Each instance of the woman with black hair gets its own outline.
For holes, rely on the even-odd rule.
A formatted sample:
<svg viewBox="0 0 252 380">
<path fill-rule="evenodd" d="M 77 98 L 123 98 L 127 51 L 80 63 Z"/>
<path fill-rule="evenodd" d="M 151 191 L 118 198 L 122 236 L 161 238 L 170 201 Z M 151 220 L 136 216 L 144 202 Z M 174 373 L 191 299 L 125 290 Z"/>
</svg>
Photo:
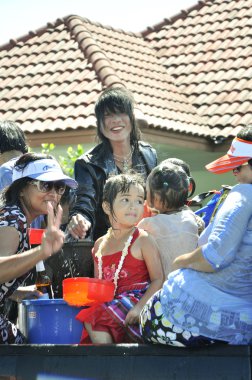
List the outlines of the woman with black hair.
<svg viewBox="0 0 252 380">
<path fill-rule="evenodd" d="M 126 89 L 122 87 L 120 88 L 108 88 L 102 93 L 97 102 L 95 108 L 95 112 L 97 120 L 97 134 L 101 143 L 75 161 L 75 178 L 79 184 L 76 201 L 70 213 L 71 219 L 68 225 L 68 230 L 74 238 L 81 239 L 86 237 L 89 230 L 91 237 L 95 240 L 106 233 L 109 226 L 106 216 L 102 209 L 103 188 L 106 180 L 110 175 L 124 173 L 131 169 L 141 174 L 145 180 L 152 169 L 156 166 L 157 162 L 156 151 L 148 144 L 140 141 L 140 132 L 135 118 L 134 109 L 134 100 L 132 94 Z"/>
</svg>

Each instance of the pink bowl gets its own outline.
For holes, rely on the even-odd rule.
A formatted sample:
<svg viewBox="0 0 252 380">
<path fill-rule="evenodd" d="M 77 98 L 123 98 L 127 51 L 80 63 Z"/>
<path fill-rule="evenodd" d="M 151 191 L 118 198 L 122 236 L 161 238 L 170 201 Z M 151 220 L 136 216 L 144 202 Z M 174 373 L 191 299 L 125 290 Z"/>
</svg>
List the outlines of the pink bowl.
<svg viewBox="0 0 252 380">
<path fill-rule="evenodd" d="M 77 277 L 75 278 L 68 278 L 63 280 L 63 298 L 69 305 L 80 306 L 88 306 L 98 302 L 100 303 L 107 302 L 111 301 L 114 297 L 114 283 L 106 280 L 101 280 L 96 278 L 82 277 Z"/>
</svg>

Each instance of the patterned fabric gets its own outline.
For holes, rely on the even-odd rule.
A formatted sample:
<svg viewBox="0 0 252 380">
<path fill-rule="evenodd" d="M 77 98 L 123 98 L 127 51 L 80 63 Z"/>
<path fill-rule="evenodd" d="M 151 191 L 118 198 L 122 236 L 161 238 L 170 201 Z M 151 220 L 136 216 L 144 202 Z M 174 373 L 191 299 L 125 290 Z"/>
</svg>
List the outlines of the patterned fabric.
<svg viewBox="0 0 252 380">
<path fill-rule="evenodd" d="M 132 286 L 132 290 L 125 291 L 114 298 L 113 301 L 93 306 L 83 310 L 77 315 L 77 319 L 82 322 L 86 322 L 91 324 L 94 331 L 104 331 L 109 333 L 112 337 L 114 343 L 128 343 L 132 342 L 139 343 L 143 342 L 139 329 L 139 325 L 131 325 L 126 328 L 124 324 L 125 319 L 130 309 L 134 307 L 142 297 L 147 289 L 149 284 L 147 282 L 142 284 L 135 284 Z M 90 343 L 86 330 L 84 330 L 81 339 L 81 343 Z"/>
<path fill-rule="evenodd" d="M 183 330 L 213 339 L 224 341 L 234 345 L 247 345 L 252 343 L 252 232 L 252 184 L 240 184 L 233 187 L 226 200 L 218 211 L 211 227 L 211 231 L 206 244 L 201 247 L 204 258 L 216 270 L 212 272 L 203 272 L 190 269 L 179 269 L 170 273 L 160 292 L 160 301 L 162 305 L 162 310 L 167 320 Z"/>
<path fill-rule="evenodd" d="M 134 258 L 131 253 L 131 247 L 132 245 L 139 235 L 139 231 L 136 227 L 131 244 L 128 250 L 128 254 L 125 259 L 118 281 L 118 286 L 115 298 L 110 302 L 99 304 L 83 310 L 78 314 L 77 319 L 83 322 L 91 323 L 93 331 L 106 331 L 111 335 L 115 343 L 132 342 L 141 342 L 142 340 L 139 331 L 139 326 L 137 325 L 126 328 L 124 325 L 125 318 L 129 310 L 137 304 L 145 292 L 149 284 L 149 276 L 147 268 L 144 261 Z M 114 273 L 118 265 L 122 252 L 116 252 L 114 254 L 103 256 L 103 267 L 104 279 L 112 281 Z M 81 343 L 85 343 L 89 342 L 87 332 L 84 330 Z"/>
<path fill-rule="evenodd" d="M 12 295 L 16 289 L 24 283 L 24 281 L 28 279 L 31 274 L 30 272 L 18 278 L 6 283 L 0 284 L 0 344 L 24 343 L 25 339 L 24 337 L 14 324 L 10 323 L 4 314 L 4 304 L 8 297 Z M 22 212 L 20 208 L 16 206 L 12 206 L 10 207 L 6 207 L 0 211 L 0 228 L 10 226 L 16 228 L 19 233 L 19 243 L 17 253 L 18 254 L 27 250 L 30 248 L 29 243 L 27 231 L 27 221 L 25 216 Z"/>
<path fill-rule="evenodd" d="M 216 341 L 212 339 L 207 338 L 183 329 L 173 324 L 165 317 L 160 299 L 161 290 L 159 290 L 146 304 L 141 312 L 140 319 L 140 332 L 145 342 L 175 346 L 180 347 L 193 347 L 210 345 L 216 343 L 220 343 L 220 341 Z"/>
</svg>

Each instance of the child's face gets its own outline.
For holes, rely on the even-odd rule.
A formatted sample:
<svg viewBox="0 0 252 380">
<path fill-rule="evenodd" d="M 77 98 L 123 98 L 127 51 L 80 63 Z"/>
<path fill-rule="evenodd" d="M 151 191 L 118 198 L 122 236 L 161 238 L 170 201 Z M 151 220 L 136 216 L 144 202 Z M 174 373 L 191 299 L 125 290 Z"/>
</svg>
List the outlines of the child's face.
<svg viewBox="0 0 252 380">
<path fill-rule="evenodd" d="M 142 217 L 144 210 L 144 190 L 142 186 L 138 185 L 131 185 L 129 189 L 128 193 L 118 193 L 114 201 L 113 206 L 115 216 L 114 217 L 110 214 L 110 218 L 113 217 L 113 222 L 116 222 L 127 227 L 132 227 L 138 223 Z"/>
</svg>

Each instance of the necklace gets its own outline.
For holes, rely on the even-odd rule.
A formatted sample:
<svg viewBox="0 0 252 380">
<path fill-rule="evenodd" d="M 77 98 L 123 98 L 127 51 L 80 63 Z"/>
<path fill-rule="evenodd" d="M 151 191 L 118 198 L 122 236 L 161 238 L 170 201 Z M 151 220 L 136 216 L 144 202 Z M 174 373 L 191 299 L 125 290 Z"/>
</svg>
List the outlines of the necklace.
<svg viewBox="0 0 252 380">
<path fill-rule="evenodd" d="M 133 238 L 134 229 L 132 233 L 130 236 L 129 236 L 125 243 L 119 263 L 117 268 L 115 272 L 113 281 L 115 286 L 115 290 L 114 293 L 116 292 L 119 275 L 123 265 L 126 256 L 127 256 L 129 247 Z M 102 251 L 107 241 L 111 238 L 112 234 L 112 228 L 109 228 L 109 229 L 98 249 L 96 253 L 95 252 L 95 257 L 97 257 L 98 261 L 98 279 L 102 279 L 103 274 L 102 271 Z"/>
<path fill-rule="evenodd" d="M 130 164 L 133 152 L 132 151 L 131 149 L 130 151 L 126 157 L 119 156 L 115 154 L 113 154 L 115 161 L 116 161 L 122 164 L 122 171 L 123 173 L 127 172 L 130 168 Z"/>
</svg>

